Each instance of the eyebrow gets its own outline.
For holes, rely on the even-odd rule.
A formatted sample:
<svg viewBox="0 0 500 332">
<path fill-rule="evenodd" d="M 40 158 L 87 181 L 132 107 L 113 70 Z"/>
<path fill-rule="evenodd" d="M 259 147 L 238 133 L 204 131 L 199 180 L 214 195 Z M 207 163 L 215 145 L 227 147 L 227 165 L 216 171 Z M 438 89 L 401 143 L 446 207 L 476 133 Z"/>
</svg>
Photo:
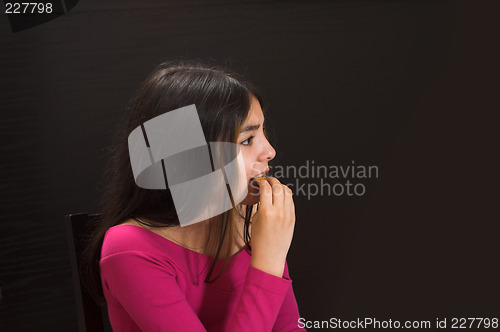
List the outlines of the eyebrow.
<svg viewBox="0 0 500 332">
<path fill-rule="evenodd" d="M 259 128 L 260 128 L 260 124 L 258 125 L 249 125 L 245 127 L 241 130 L 240 135 L 246 132 L 256 130 Z"/>
</svg>

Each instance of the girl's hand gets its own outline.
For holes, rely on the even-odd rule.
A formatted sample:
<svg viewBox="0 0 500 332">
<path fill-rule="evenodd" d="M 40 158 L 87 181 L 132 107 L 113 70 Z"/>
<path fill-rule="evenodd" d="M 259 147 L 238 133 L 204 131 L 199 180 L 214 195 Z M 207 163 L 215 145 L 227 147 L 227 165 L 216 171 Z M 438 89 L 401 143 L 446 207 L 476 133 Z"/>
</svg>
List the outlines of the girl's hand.
<svg viewBox="0 0 500 332">
<path fill-rule="evenodd" d="M 286 257 L 290 247 L 293 235 L 295 223 L 295 209 L 291 189 L 281 183 L 274 177 L 258 180 L 260 192 L 260 203 L 258 211 L 253 216 L 251 231 L 252 256 L 251 265 L 263 271 L 277 276 L 281 278 L 283 275 L 285 265 Z"/>
</svg>

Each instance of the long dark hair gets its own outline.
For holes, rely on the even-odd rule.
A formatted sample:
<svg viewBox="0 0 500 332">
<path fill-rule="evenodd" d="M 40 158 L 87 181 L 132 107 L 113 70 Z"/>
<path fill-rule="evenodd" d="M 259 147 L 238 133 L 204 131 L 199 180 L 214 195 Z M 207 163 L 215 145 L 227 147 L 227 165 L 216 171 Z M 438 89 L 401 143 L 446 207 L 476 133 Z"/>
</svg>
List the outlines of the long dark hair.
<svg viewBox="0 0 500 332">
<path fill-rule="evenodd" d="M 161 62 L 143 82 L 129 103 L 128 112 L 115 135 L 115 143 L 110 151 L 110 157 L 105 175 L 106 183 L 99 203 L 101 212 L 96 224 L 92 226 L 94 230 L 82 257 L 82 276 L 87 289 L 99 304 L 105 304 L 100 277 L 99 263 L 104 236 L 109 228 L 136 217 L 145 220 L 151 220 L 162 226 L 180 226 L 171 194 L 169 190 L 151 190 L 138 187 L 134 180 L 128 152 L 128 136 L 131 131 L 146 121 L 166 112 L 190 105 L 195 104 L 207 142 L 224 141 L 236 143 L 239 131 L 249 113 L 252 95 L 258 100 L 264 113 L 267 105 L 261 93 L 249 82 L 230 70 L 219 66 L 205 64 L 197 60 L 176 60 Z M 213 282 L 221 275 L 229 261 L 229 254 L 233 241 L 233 233 L 230 220 L 231 210 L 215 218 L 216 222 L 209 221 L 211 235 L 214 226 L 218 238 L 216 255 L 213 261 L 205 282 Z M 229 226 L 229 244 L 224 266 L 215 279 L 209 280 L 218 259 Z M 247 205 L 245 211 L 236 211 L 244 220 L 244 241 L 251 251 L 249 228 L 253 205 Z"/>
</svg>

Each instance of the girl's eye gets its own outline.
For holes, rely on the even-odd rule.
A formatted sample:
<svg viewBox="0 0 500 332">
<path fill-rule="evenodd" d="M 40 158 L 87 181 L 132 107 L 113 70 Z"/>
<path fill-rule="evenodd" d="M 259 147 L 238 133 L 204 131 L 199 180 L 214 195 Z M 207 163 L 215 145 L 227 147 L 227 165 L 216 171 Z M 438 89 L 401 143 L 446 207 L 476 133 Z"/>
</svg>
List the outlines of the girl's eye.
<svg viewBox="0 0 500 332">
<path fill-rule="evenodd" d="M 251 142 L 254 137 L 255 136 L 251 136 L 245 140 L 240 143 L 245 146 L 251 145 Z M 245 143 L 246 142 L 248 143 Z"/>
</svg>

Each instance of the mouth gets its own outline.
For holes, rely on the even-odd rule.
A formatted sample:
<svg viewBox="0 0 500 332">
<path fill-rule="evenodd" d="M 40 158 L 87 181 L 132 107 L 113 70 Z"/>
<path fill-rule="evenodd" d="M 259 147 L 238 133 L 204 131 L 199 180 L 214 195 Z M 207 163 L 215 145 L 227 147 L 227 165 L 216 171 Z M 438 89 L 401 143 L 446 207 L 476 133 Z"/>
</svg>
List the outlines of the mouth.
<svg viewBox="0 0 500 332">
<path fill-rule="evenodd" d="M 251 178 L 249 181 L 250 182 L 254 180 L 258 180 L 267 178 L 268 177 L 267 173 L 269 172 L 269 168 L 267 168 L 266 171 Z"/>
</svg>

